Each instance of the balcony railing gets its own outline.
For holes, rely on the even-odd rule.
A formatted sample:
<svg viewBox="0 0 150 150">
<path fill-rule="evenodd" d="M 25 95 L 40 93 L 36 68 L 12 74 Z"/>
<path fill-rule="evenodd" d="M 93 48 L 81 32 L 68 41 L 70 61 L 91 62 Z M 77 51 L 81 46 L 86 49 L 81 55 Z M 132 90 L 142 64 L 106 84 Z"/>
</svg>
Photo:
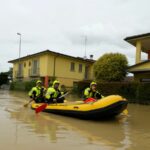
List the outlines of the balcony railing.
<svg viewBox="0 0 150 150">
<path fill-rule="evenodd" d="M 39 68 L 34 69 L 36 68 L 33 69 L 32 67 L 30 70 L 29 68 L 29 76 L 32 77 L 36 77 L 40 76 L 40 72 Z"/>
</svg>

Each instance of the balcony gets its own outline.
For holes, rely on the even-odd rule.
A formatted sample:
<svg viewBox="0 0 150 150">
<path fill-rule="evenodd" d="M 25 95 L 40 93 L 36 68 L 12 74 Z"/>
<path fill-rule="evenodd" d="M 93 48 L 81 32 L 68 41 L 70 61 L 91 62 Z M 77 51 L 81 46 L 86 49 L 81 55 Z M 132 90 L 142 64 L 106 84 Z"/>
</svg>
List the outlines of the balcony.
<svg viewBox="0 0 150 150">
<path fill-rule="evenodd" d="M 29 77 L 39 77 L 40 75 L 40 69 L 38 68 L 32 68 L 30 69 L 29 70 Z"/>
</svg>

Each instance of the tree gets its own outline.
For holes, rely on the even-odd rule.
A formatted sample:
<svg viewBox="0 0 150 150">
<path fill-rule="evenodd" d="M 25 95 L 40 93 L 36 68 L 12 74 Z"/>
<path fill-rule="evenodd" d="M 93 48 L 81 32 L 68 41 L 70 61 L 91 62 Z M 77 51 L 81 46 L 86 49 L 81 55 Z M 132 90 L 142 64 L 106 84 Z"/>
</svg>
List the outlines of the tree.
<svg viewBox="0 0 150 150">
<path fill-rule="evenodd" d="M 0 75 L 0 85 L 4 84 L 8 84 L 6 83 L 10 82 L 8 81 L 12 79 L 12 68 L 9 68 L 9 71 L 5 72 L 1 72 Z"/>
<path fill-rule="evenodd" d="M 0 85 L 5 84 L 8 82 L 8 76 L 6 72 L 1 72 L 0 75 Z"/>
<path fill-rule="evenodd" d="M 123 80 L 127 73 L 126 70 L 128 66 L 128 62 L 126 56 L 122 54 L 118 53 L 107 53 L 109 54 L 105 54 L 96 61 L 94 65 L 94 73 L 96 80 L 109 81 L 107 82 L 115 81 L 119 81 Z"/>
</svg>

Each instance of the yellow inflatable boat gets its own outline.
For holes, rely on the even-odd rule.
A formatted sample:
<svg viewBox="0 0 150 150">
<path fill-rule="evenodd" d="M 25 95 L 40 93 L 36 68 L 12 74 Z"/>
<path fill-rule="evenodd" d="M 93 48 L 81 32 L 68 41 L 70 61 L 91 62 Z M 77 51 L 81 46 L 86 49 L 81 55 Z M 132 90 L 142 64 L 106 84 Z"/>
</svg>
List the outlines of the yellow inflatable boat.
<svg viewBox="0 0 150 150">
<path fill-rule="evenodd" d="M 127 108 L 127 104 L 128 104 L 127 100 L 122 97 L 118 95 L 110 95 L 112 96 L 108 96 L 96 101 L 97 102 L 84 103 L 83 101 L 69 102 L 62 103 L 52 104 L 47 105 L 45 109 L 42 111 L 46 112 L 58 114 L 63 115 L 80 118 L 84 119 L 88 119 L 92 120 L 104 118 L 113 117 L 121 113 Z M 37 103 L 33 102 L 31 105 L 31 109 L 35 109 L 44 104 L 42 103 Z"/>
</svg>

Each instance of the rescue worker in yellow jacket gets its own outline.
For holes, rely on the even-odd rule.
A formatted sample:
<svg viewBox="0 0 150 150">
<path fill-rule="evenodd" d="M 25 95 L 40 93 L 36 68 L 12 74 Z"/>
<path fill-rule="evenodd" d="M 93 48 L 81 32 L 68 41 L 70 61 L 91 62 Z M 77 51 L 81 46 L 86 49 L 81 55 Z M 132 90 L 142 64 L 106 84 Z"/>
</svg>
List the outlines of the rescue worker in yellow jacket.
<svg viewBox="0 0 150 150">
<path fill-rule="evenodd" d="M 64 97 L 61 97 L 62 95 L 61 91 L 59 89 L 60 82 L 57 80 L 56 79 L 53 83 L 52 87 L 49 87 L 46 93 L 46 96 L 45 97 L 47 102 L 50 103 L 63 103 L 64 101 Z"/>
<path fill-rule="evenodd" d="M 46 90 L 42 85 L 42 81 L 40 80 L 39 79 L 36 83 L 36 86 L 32 88 L 29 92 L 29 94 L 30 98 L 31 98 L 37 103 L 44 102 L 44 97 Z"/>
<path fill-rule="evenodd" d="M 84 100 L 89 99 L 87 98 L 101 99 L 103 97 L 99 91 L 97 89 L 97 83 L 93 81 L 92 83 L 91 81 L 90 87 L 86 88 L 84 91 Z"/>
</svg>

